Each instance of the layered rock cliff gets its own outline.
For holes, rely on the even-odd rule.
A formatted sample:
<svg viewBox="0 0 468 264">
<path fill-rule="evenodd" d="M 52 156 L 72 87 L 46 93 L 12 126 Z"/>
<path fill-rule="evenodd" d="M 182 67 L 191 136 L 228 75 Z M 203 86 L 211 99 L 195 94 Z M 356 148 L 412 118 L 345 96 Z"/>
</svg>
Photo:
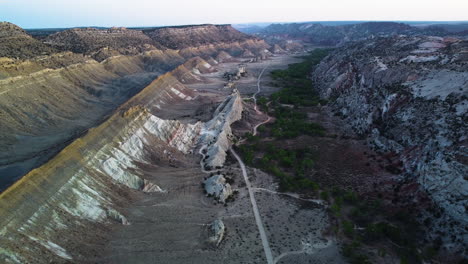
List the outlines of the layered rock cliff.
<svg viewBox="0 0 468 264">
<path fill-rule="evenodd" d="M 201 58 L 192 59 L 201 56 L 212 63 L 216 62 L 213 58 L 226 53 L 230 56 L 237 56 L 246 51 L 258 55 L 269 46 L 261 40 L 242 34 L 227 26 L 208 26 L 185 27 L 184 32 L 189 31 L 194 36 L 214 27 L 217 31 L 199 35 L 208 39 L 202 45 L 194 38 L 193 42 L 185 41 L 187 48 L 179 50 L 168 49 L 141 31 L 121 28 L 103 29 L 71 29 L 54 34 L 45 39 L 44 43 L 30 37 L 21 29 L 11 24 L 3 23 L 0 32 L 0 40 L 17 45 L 17 49 L 21 51 L 29 47 L 30 42 L 45 48 L 50 54 L 38 48 L 23 58 L 17 58 L 16 51 L 4 48 L 0 62 L 0 146 L 3 150 L 0 156 L 0 188 L 7 186 L 30 170 L 46 161 L 75 138 L 101 122 L 121 104 L 140 91 L 158 76 L 179 66 L 178 71 L 171 73 L 184 83 L 201 81 L 197 73 L 212 71 L 211 65 Z M 164 28 L 166 39 L 172 34 L 175 40 L 178 36 L 178 29 Z M 227 38 L 236 34 L 240 36 L 231 40 Z M 21 40 L 13 43 L 12 38 Z"/>
<path fill-rule="evenodd" d="M 411 37 L 399 36 L 349 44 L 335 51 L 324 60 L 313 73 L 313 78 L 322 97 L 329 99 L 331 106 L 335 113 L 347 121 L 349 128 L 368 138 L 369 143 L 377 150 L 384 153 L 392 153 L 398 157 L 397 166 L 391 171 L 401 175 L 400 182 L 416 181 L 441 210 L 432 220 L 429 229 L 433 239 L 438 236 L 442 236 L 448 250 L 463 251 L 466 246 L 467 232 L 465 228 L 468 224 L 466 216 L 468 188 L 467 138 L 468 132 L 467 121 L 468 97 L 468 42 L 457 38 L 421 37 Z M 396 194 L 400 191 L 398 186 L 394 186 Z M 411 197 L 412 192 L 405 195 Z M 423 214 L 421 220 L 427 216 Z"/>
<path fill-rule="evenodd" d="M 63 263 L 68 262 L 81 263 L 98 254 L 97 249 L 103 243 L 102 239 L 113 224 L 131 224 L 120 210 L 129 200 L 129 189 L 145 192 L 168 192 L 158 186 L 158 182 L 152 182 L 146 179 L 142 169 L 150 164 L 155 165 L 155 156 L 159 160 L 171 163 L 182 161 L 184 155 L 192 152 L 195 147 L 206 144 L 207 139 L 206 132 L 210 129 L 210 147 L 219 149 L 211 155 L 217 160 L 224 160 L 225 153 L 221 152 L 229 145 L 225 138 L 230 131 L 229 124 L 238 119 L 242 110 L 242 99 L 238 93 L 232 94 L 220 105 L 209 122 L 183 123 L 176 120 L 166 120 L 158 117 L 158 113 L 164 108 L 194 100 L 193 90 L 186 88 L 171 72 L 159 77 L 134 97 L 122 106 L 106 121 L 69 145 L 51 160 L 39 168 L 32 171 L 23 177 L 0 195 L 0 212 L 1 218 L 0 259 L 7 263 L 41 263 L 46 262 Z"/>
</svg>

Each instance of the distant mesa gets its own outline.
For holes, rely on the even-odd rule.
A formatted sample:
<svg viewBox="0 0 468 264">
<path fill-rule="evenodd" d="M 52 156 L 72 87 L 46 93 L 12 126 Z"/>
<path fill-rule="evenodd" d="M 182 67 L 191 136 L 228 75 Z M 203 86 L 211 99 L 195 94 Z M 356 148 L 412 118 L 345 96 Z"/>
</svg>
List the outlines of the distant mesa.
<svg viewBox="0 0 468 264">
<path fill-rule="evenodd" d="M 374 37 L 383 36 L 398 35 L 402 34 L 407 35 L 428 35 L 439 36 L 462 35 L 468 35 L 463 32 L 452 32 L 440 27 L 415 27 L 404 23 L 390 22 L 369 22 L 341 25 L 326 25 L 314 22 L 315 23 L 299 23 L 277 24 L 272 24 L 259 31 L 256 35 L 266 39 L 271 44 L 278 43 L 286 39 L 295 39 L 319 45 L 326 45 L 331 46 L 340 45 L 352 41 L 356 41 Z"/>
<path fill-rule="evenodd" d="M 152 30 L 144 31 L 150 38 L 168 48 L 175 49 L 180 49 L 190 47 L 227 42 L 244 41 L 253 37 L 240 32 L 229 25 L 198 25 L 200 26 L 182 27 L 169 27 L 157 28 Z"/>
</svg>

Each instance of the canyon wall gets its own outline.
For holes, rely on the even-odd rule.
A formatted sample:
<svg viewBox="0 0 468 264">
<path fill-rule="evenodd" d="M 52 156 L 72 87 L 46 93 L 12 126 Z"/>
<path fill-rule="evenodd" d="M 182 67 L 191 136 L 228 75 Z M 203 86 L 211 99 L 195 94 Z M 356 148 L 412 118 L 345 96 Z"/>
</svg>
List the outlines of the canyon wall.
<svg viewBox="0 0 468 264">
<path fill-rule="evenodd" d="M 441 236 L 449 250 L 462 251 L 466 248 L 467 203 L 468 187 L 467 139 L 468 131 L 467 123 L 468 95 L 468 42 L 458 38 L 419 37 L 397 36 L 350 44 L 334 51 L 311 74 L 321 96 L 328 99 L 334 112 L 348 122 L 349 128 L 359 134 L 368 138 L 369 144 L 381 153 L 389 153 L 397 158 L 391 171 L 401 176 L 400 183 L 416 181 L 440 209 L 435 215 L 431 213 L 430 227 L 432 239 Z M 395 193 L 406 192 L 405 196 L 417 201 L 416 191 L 393 185 Z M 427 215 L 422 215 L 420 220 L 424 220 Z"/>
</svg>

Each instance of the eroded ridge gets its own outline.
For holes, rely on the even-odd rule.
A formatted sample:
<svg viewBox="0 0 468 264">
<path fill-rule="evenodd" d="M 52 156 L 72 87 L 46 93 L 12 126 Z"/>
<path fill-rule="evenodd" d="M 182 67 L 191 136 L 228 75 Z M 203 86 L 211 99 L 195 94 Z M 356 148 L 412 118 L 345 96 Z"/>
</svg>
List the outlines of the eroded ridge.
<svg viewBox="0 0 468 264">
<path fill-rule="evenodd" d="M 122 212 L 132 190 L 148 193 L 168 193 L 167 189 L 162 188 L 158 182 L 148 180 L 140 168 L 153 163 L 155 154 L 161 160 L 172 164 L 182 161 L 184 155 L 190 154 L 198 144 L 208 142 L 209 153 L 213 156 L 209 161 L 210 166 L 220 166 L 225 160 L 225 151 L 229 148 L 230 124 L 239 119 L 242 111 L 242 103 L 240 95 L 236 92 L 229 96 L 219 105 L 210 121 L 206 122 L 183 123 L 179 121 L 160 118 L 156 114 L 169 105 L 176 103 L 191 102 L 195 97 L 192 90 L 188 89 L 171 74 L 161 76 L 123 106 L 108 120 L 68 146 L 48 163 L 29 173 L 0 195 L 0 213 L 2 217 L 1 257 L 7 262 L 17 263 L 30 262 L 42 262 L 46 260 L 79 262 L 96 253 L 101 238 L 105 237 L 110 223 L 132 224 Z M 79 238 L 64 234 L 79 233 Z M 77 243 L 84 246 L 75 247 Z"/>
</svg>

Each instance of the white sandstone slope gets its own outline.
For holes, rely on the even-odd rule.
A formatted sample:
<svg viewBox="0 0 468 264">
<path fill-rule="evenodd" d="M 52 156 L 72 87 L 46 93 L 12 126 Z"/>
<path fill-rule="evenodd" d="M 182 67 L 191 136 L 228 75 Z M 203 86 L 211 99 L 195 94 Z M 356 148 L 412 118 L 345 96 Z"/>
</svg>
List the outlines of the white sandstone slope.
<svg viewBox="0 0 468 264">
<path fill-rule="evenodd" d="M 218 107 L 215 112 L 213 119 L 203 125 L 200 140 L 200 153 L 203 157 L 200 163 L 203 172 L 210 173 L 205 169 L 218 169 L 223 167 L 226 158 L 227 152 L 232 144 L 232 137 L 231 124 L 241 119 L 243 108 L 241 96 L 238 91 L 235 91 L 222 103 Z M 229 183 L 227 183 L 223 175 L 218 174 L 210 177 L 203 182 L 204 188 L 208 195 L 213 195 L 216 200 L 224 204 L 233 192 Z"/>
<path fill-rule="evenodd" d="M 222 167 L 226 158 L 226 153 L 232 143 L 231 141 L 232 137 L 231 124 L 241 119 L 242 109 L 242 100 L 240 94 L 237 92 L 233 92 L 223 103 L 219 105 L 214 114 L 214 118 L 208 122 L 203 127 L 201 141 L 202 145 L 207 145 L 206 159 L 203 166 L 213 168 Z"/>
<path fill-rule="evenodd" d="M 80 257 L 90 252 L 78 252 L 73 245 L 78 242 L 85 248 L 89 243 L 91 252 L 95 234 L 103 233 L 109 223 L 131 224 L 122 213 L 121 205 L 128 202 L 125 194 L 129 188 L 144 192 L 167 192 L 155 182 L 151 182 L 144 178 L 138 167 L 142 164 L 152 164 L 151 153 L 157 154 L 162 159 L 171 160 L 173 154 L 185 155 L 191 153 L 200 142 L 209 142 L 208 151 L 211 155 L 210 166 L 221 166 L 224 162 L 231 132 L 230 125 L 241 117 L 242 101 L 238 92 L 226 97 L 214 114 L 213 119 L 206 123 L 185 124 L 175 120 L 165 120 L 158 117 L 142 106 L 131 107 L 124 114 L 118 113 L 100 126 L 89 131 L 87 135 L 72 143 L 47 164 L 31 172 L 2 194 L 0 198 L 0 212 L 3 216 L 0 220 L 0 259 L 6 263 L 43 263 L 46 259 L 61 262 L 69 260 L 80 262 Z M 162 104 L 171 93 L 182 100 L 191 100 L 191 96 L 176 85 L 171 85 L 166 89 L 168 94 L 158 99 L 153 96 L 149 102 L 153 105 Z M 70 236 L 69 232 L 77 232 L 81 234 L 79 238 Z"/>
</svg>

